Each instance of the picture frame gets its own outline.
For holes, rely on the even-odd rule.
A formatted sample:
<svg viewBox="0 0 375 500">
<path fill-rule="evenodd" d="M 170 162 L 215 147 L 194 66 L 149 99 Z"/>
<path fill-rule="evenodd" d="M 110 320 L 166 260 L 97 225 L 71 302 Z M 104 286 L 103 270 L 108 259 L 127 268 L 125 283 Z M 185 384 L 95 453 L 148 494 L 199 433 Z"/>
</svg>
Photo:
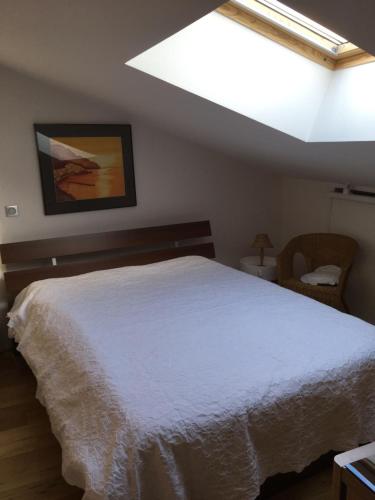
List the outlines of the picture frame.
<svg viewBox="0 0 375 500">
<path fill-rule="evenodd" d="M 136 195 L 134 169 L 131 125 L 89 124 L 35 124 L 34 129 L 40 170 L 44 209 L 45 215 L 50 215 L 125 207 L 136 206 Z"/>
</svg>

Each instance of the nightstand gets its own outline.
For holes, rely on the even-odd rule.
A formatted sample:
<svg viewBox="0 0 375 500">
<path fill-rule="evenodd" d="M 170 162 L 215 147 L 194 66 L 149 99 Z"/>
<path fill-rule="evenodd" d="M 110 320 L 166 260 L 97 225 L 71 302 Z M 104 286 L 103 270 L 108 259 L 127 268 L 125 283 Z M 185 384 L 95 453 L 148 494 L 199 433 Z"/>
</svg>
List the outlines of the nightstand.
<svg viewBox="0 0 375 500">
<path fill-rule="evenodd" d="M 344 453 L 337 455 L 334 460 L 333 483 L 333 500 L 375 500 L 375 494 L 368 485 L 363 482 L 367 479 L 362 480 L 352 473 L 347 466 L 359 460 L 375 455 L 375 442 Z"/>
<path fill-rule="evenodd" d="M 249 274 L 259 277 L 268 281 L 276 282 L 277 278 L 276 257 L 264 257 L 264 265 L 262 266 L 258 265 L 260 261 L 259 256 L 248 256 L 240 259 L 240 270 Z"/>
</svg>

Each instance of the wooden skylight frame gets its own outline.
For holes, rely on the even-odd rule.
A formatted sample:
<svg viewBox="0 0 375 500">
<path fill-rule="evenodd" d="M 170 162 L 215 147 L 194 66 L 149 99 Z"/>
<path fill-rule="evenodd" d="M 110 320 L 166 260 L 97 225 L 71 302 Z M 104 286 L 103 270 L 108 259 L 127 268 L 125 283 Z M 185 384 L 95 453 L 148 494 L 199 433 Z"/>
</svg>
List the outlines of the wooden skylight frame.
<svg viewBox="0 0 375 500">
<path fill-rule="evenodd" d="M 286 47 L 307 58 L 332 70 L 342 69 L 368 63 L 375 61 L 375 57 L 342 38 L 342 43 L 335 44 L 325 36 L 309 28 L 276 10 L 271 8 L 260 0 L 248 0 L 240 2 L 231 0 L 218 8 L 217 12 L 262 35 Z"/>
</svg>

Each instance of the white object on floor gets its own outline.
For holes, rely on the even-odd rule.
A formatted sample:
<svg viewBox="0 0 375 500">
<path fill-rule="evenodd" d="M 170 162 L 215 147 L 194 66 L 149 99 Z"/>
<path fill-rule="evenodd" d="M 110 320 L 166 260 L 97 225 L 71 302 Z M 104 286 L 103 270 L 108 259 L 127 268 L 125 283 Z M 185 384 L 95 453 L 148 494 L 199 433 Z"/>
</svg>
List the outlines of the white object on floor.
<svg viewBox="0 0 375 500">
<path fill-rule="evenodd" d="M 151 500 L 181 500 L 189 498 L 224 500 L 255 500 L 263 480 L 276 473 L 301 470 L 325 452 L 357 447 L 359 442 L 375 441 L 375 327 L 304 296 L 200 257 L 187 257 L 155 264 L 100 271 L 68 278 L 50 279 L 33 283 L 18 296 L 10 316 L 11 335 L 19 342 L 19 349 L 35 373 L 38 383 L 38 397 L 48 410 L 53 431 L 61 443 L 63 452 L 63 473 L 68 482 L 85 489 L 84 500 L 124 499 Z"/>
<path fill-rule="evenodd" d="M 264 265 L 262 266 L 259 265 L 260 261 L 260 256 L 248 256 L 240 259 L 240 270 L 251 275 L 264 279 L 268 281 L 276 281 L 277 277 L 276 258 L 267 256 L 264 257 Z"/>
<path fill-rule="evenodd" d="M 353 462 L 375 455 L 375 442 L 373 442 L 355 449 L 345 452 L 335 456 L 334 460 L 341 468 Z"/>
<path fill-rule="evenodd" d="M 300 280 L 304 283 L 312 285 L 327 285 L 336 286 L 339 282 L 340 277 L 341 273 L 341 268 L 335 265 L 327 265 L 325 266 L 321 266 L 317 268 L 312 272 L 301 276 Z"/>
</svg>

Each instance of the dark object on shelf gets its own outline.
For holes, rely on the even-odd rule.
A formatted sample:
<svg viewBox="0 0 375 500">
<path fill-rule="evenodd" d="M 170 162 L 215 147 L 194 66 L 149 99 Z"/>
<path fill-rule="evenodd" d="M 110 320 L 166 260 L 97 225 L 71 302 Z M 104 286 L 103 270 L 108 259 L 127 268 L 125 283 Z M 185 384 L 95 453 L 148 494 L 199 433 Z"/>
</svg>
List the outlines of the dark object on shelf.
<svg viewBox="0 0 375 500">
<path fill-rule="evenodd" d="M 370 197 L 375 198 L 375 192 L 370 191 L 366 191 L 353 188 L 350 188 L 350 192 L 348 194 L 352 195 Z M 345 188 L 340 187 L 336 187 L 334 190 L 334 193 L 341 194 L 346 194 L 345 192 Z"/>
</svg>

